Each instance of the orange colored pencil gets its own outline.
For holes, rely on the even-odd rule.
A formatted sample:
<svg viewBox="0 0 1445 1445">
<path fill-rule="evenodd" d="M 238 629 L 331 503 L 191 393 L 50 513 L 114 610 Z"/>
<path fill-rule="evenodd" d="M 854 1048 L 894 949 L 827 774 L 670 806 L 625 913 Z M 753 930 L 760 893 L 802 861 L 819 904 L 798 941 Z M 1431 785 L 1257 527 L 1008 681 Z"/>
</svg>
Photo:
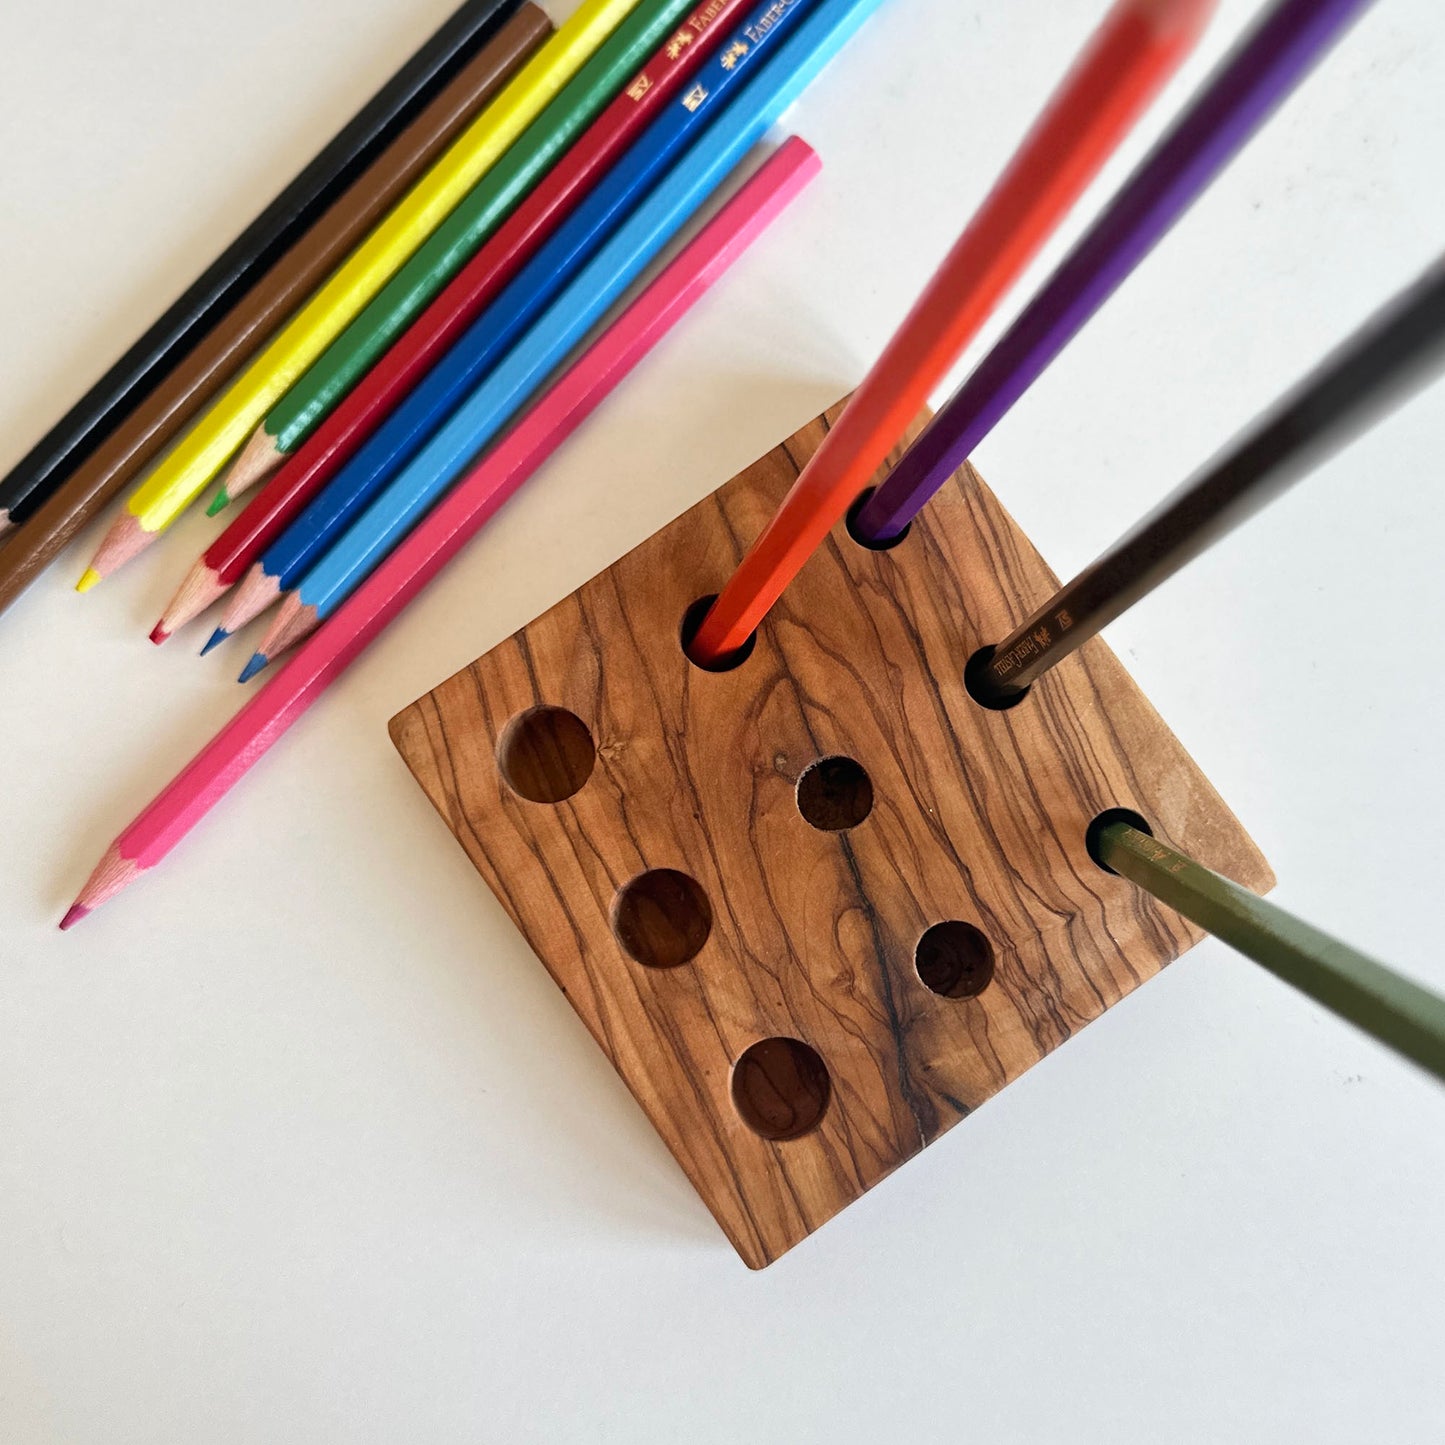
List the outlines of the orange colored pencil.
<svg viewBox="0 0 1445 1445">
<path fill-rule="evenodd" d="M 1216 0 L 1118 0 L 976 214 L 775 514 L 718 597 L 688 650 L 695 661 L 707 667 L 743 646 L 802 565 L 859 495 L 904 430 L 1193 45 L 1215 9 Z"/>
</svg>

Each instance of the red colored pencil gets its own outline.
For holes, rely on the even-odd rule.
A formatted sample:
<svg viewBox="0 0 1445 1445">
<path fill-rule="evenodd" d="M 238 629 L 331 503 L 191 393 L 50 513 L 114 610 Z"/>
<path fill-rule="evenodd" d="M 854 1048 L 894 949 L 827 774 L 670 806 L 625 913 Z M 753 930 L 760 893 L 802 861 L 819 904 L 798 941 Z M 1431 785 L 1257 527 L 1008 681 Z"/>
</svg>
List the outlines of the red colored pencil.
<svg viewBox="0 0 1445 1445">
<path fill-rule="evenodd" d="M 155 866 L 207 814 L 365 648 L 445 566 L 498 508 L 565 442 L 628 373 L 729 268 L 818 171 L 821 162 L 808 145 L 790 137 L 491 452 L 486 454 L 291 660 L 152 801 L 111 845 L 59 926 L 68 928 Z"/>
<path fill-rule="evenodd" d="M 727 20 L 756 0 L 703 0 L 679 27 L 698 38 L 684 47 L 670 37 L 463 269 L 193 566 L 150 635 L 157 644 L 223 596 L 465 331 L 694 74 L 728 32 Z M 262 585 L 222 620 L 221 634 L 236 631 L 272 601 L 279 590 Z M 261 427 L 246 447 L 270 441 Z"/>
<path fill-rule="evenodd" d="M 695 662 L 708 666 L 741 648 L 797 571 L 862 491 L 918 411 L 1192 46 L 1215 8 L 1216 0 L 1118 0 L 833 428 L 715 602 L 688 649 Z"/>
</svg>

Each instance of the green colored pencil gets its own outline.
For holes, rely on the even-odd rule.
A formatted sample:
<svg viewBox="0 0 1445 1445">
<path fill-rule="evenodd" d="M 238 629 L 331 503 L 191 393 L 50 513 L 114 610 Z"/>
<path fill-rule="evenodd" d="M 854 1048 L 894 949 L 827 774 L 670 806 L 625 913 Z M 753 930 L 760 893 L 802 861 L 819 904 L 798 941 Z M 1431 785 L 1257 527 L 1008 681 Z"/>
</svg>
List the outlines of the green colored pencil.
<svg viewBox="0 0 1445 1445">
<path fill-rule="evenodd" d="M 683 15 L 697 5 L 697 0 L 641 0 L 633 11 L 490 171 L 364 309 L 275 405 L 240 453 L 208 511 L 213 515 L 273 472 L 319 424 L 464 265 L 572 143 L 633 76 Z"/>
<path fill-rule="evenodd" d="M 1094 829 L 1090 848 L 1097 860 L 1355 1026 L 1437 1076 L 1445 1080 L 1445 1000 L 1202 865 L 1127 822 L 1115 818 Z"/>
</svg>

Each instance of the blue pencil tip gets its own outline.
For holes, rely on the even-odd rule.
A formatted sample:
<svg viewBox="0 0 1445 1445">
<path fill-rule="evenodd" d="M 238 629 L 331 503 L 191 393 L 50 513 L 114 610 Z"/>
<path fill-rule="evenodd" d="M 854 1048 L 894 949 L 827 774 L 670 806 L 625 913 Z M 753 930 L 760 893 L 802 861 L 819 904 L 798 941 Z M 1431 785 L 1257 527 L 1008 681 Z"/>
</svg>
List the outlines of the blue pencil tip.
<svg viewBox="0 0 1445 1445">
<path fill-rule="evenodd" d="M 204 656 L 227 639 L 231 634 L 222 627 L 217 627 L 200 651 L 200 656 Z"/>
<path fill-rule="evenodd" d="M 238 682 L 243 683 L 247 682 L 268 665 L 269 659 L 264 653 L 256 652 L 249 660 L 239 675 Z"/>
</svg>

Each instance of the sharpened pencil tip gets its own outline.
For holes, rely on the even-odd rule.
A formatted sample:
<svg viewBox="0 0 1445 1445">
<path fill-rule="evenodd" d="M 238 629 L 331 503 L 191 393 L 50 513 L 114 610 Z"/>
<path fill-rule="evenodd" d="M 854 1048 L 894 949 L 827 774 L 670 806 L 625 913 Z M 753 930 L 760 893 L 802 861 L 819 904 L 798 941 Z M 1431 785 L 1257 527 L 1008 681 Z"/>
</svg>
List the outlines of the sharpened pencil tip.
<svg viewBox="0 0 1445 1445">
<path fill-rule="evenodd" d="M 154 645 L 159 645 L 165 642 L 171 634 L 165 628 L 163 622 L 158 622 L 149 634 L 149 639 Z"/>
<path fill-rule="evenodd" d="M 59 923 L 60 931 L 66 931 L 87 916 L 90 910 L 77 902 L 71 906 Z"/>
<path fill-rule="evenodd" d="M 199 655 L 204 656 L 227 639 L 231 634 L 223 627 L 217 627 L 209 639 L 201 649 Z"/>
<path fill-rule="evenodd" d="M 238 677 L 238 683 L 246 683 L 268 665 L 269 659 L 264 653 L 256 652 L 250 659 L 242 670 Z"/>
<path fill-rule="evenodd" d="M 210 517 L 215 517 L 230 505 L 231 499 L 227 489 L 223 486 L 217 493 L 207 508 L 206 515 Z"/>
<path fill-rule="evenodd" d="M 93 568 L 88 568 L 76 584 L 75 591 L 81 594 L 85 594 L 102 580 L 102 575 Z"/>
</svg>

